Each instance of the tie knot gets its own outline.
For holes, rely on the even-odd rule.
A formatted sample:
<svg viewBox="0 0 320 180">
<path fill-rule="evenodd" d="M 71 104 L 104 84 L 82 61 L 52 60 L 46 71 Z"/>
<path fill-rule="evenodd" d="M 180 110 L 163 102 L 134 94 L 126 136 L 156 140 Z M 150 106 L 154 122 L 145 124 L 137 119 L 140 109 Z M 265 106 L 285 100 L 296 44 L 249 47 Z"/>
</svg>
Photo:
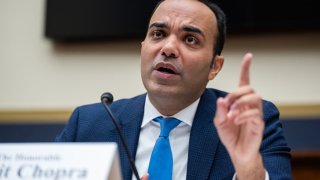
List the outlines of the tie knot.
<svg viewBox="0 0 320 180">
<path fill-rule="evenodd" d="M 155 118 L 154 121 L 160 123 L 161 132 L 160 133 L 160 137 L 168 137 L 170 132 L 171 132 L 172 128 L 173 129 L 180 124 L 181 121 L 175 118 L 164 118 L 160 116 L 160 117 Z"/>
</svg>

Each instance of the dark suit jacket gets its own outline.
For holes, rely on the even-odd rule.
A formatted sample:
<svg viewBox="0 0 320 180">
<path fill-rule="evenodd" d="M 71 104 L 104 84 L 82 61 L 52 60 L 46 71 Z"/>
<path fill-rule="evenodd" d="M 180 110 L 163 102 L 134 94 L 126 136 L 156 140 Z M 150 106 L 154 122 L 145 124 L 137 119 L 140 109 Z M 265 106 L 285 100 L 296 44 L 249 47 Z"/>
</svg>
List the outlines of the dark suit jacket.
<svg viewBox="0 0 320 180">
<path fill-rule="evenodd" d="M 200 100 L 191 130 L 189 148 L 187 174 L 187 179 L 201 180 L 210 179 L 231 179 L 234 174 L 234 169 L 229 156 L 225 148 L 219 139 L 216 129 L 213 124 L 213 119 L 216 109 L 216 101 L 218 97 L 223 97 L 227 93 L 212 89 L 206 89 Z M 123 146 L 119 142 L 119 137 L 111 120 L 101 103 L 97 103 L 76 108 L 62 133 L 56 139 L 56 141 L 63 142 L 117 142 L 119 146 L 119 150 L 123 180 L 131 180 L 132 174 Z M 290 150 L 284 138 L 282 126 L 279 120 L 279 113 L 276 107 L 270 102 L 264 101 L 263 103 L 265 124 L 264 136 L 260 151 L 262 152 L 264 164 L 272 180 L 277 179 L 291 179 Z M 114 102 L 110 107 L 120 122 L 121 127 L 128 144 L 131 155 L 135 157 L 144 110 L 144 106 L 146 94 L 142 94 L 131 99 L 125 99 Z"/>
</svg>

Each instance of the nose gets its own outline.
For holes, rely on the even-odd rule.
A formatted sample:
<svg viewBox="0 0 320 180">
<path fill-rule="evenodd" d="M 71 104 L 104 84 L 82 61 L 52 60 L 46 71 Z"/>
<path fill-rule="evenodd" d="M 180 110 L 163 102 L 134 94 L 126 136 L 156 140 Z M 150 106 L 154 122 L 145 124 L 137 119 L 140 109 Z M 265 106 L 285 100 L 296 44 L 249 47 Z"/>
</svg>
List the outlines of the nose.
<svg viewBox="0 0 320 180">
<path fill-rule="evenodd" d="M 161 50 L 161 55 L 162 55 L 169 58 L 175 58 L 179 57 L 178 43 L 178 39 L 174 36 L 169 36 L 165 41 L 163 46 Z"/>
</svg>

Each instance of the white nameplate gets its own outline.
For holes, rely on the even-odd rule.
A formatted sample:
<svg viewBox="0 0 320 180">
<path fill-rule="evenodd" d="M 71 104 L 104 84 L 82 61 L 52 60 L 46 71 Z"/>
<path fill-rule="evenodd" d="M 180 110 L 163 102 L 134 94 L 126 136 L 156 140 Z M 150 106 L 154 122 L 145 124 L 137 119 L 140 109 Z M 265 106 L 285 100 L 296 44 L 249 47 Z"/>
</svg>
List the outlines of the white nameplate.
<svg viewBox="0 0 320 180">
<path fill-rule="evenodd" d="M 121 179 L 120 167 L 117 146 L 115 143 L 2 143 L 0 146 L 0 179 L 3 180 L 53 180 L 106 180 L 108 179 L 117 180 Z"/>
</svg>

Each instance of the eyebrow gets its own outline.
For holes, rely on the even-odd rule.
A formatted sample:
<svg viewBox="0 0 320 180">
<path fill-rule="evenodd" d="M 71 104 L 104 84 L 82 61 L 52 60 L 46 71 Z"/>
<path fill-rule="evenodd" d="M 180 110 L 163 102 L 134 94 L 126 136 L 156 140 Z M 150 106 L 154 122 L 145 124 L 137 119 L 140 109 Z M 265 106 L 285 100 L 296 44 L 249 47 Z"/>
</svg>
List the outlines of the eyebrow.
<svg viewBox="0 0 320 180">
<path fill-rule="evenodd" d="M 205 37 L 203 31 L 202 31 L 198 28 L 193 26 L 187 25 L 188 26 L 184 26 L 183 29 L 182 27 L 183 31 L 195 33 L 199 34 L 204 37 Z"/>
<path fill-rule="evenodd" d="M 152 27 L 161 28 L 168 28 L 168 27 L 167 23 L 161 22 L 154 22 L 156 23 L 152 23 L 149 27 L 149 29 L 154 28 Z"/>
</svg>

